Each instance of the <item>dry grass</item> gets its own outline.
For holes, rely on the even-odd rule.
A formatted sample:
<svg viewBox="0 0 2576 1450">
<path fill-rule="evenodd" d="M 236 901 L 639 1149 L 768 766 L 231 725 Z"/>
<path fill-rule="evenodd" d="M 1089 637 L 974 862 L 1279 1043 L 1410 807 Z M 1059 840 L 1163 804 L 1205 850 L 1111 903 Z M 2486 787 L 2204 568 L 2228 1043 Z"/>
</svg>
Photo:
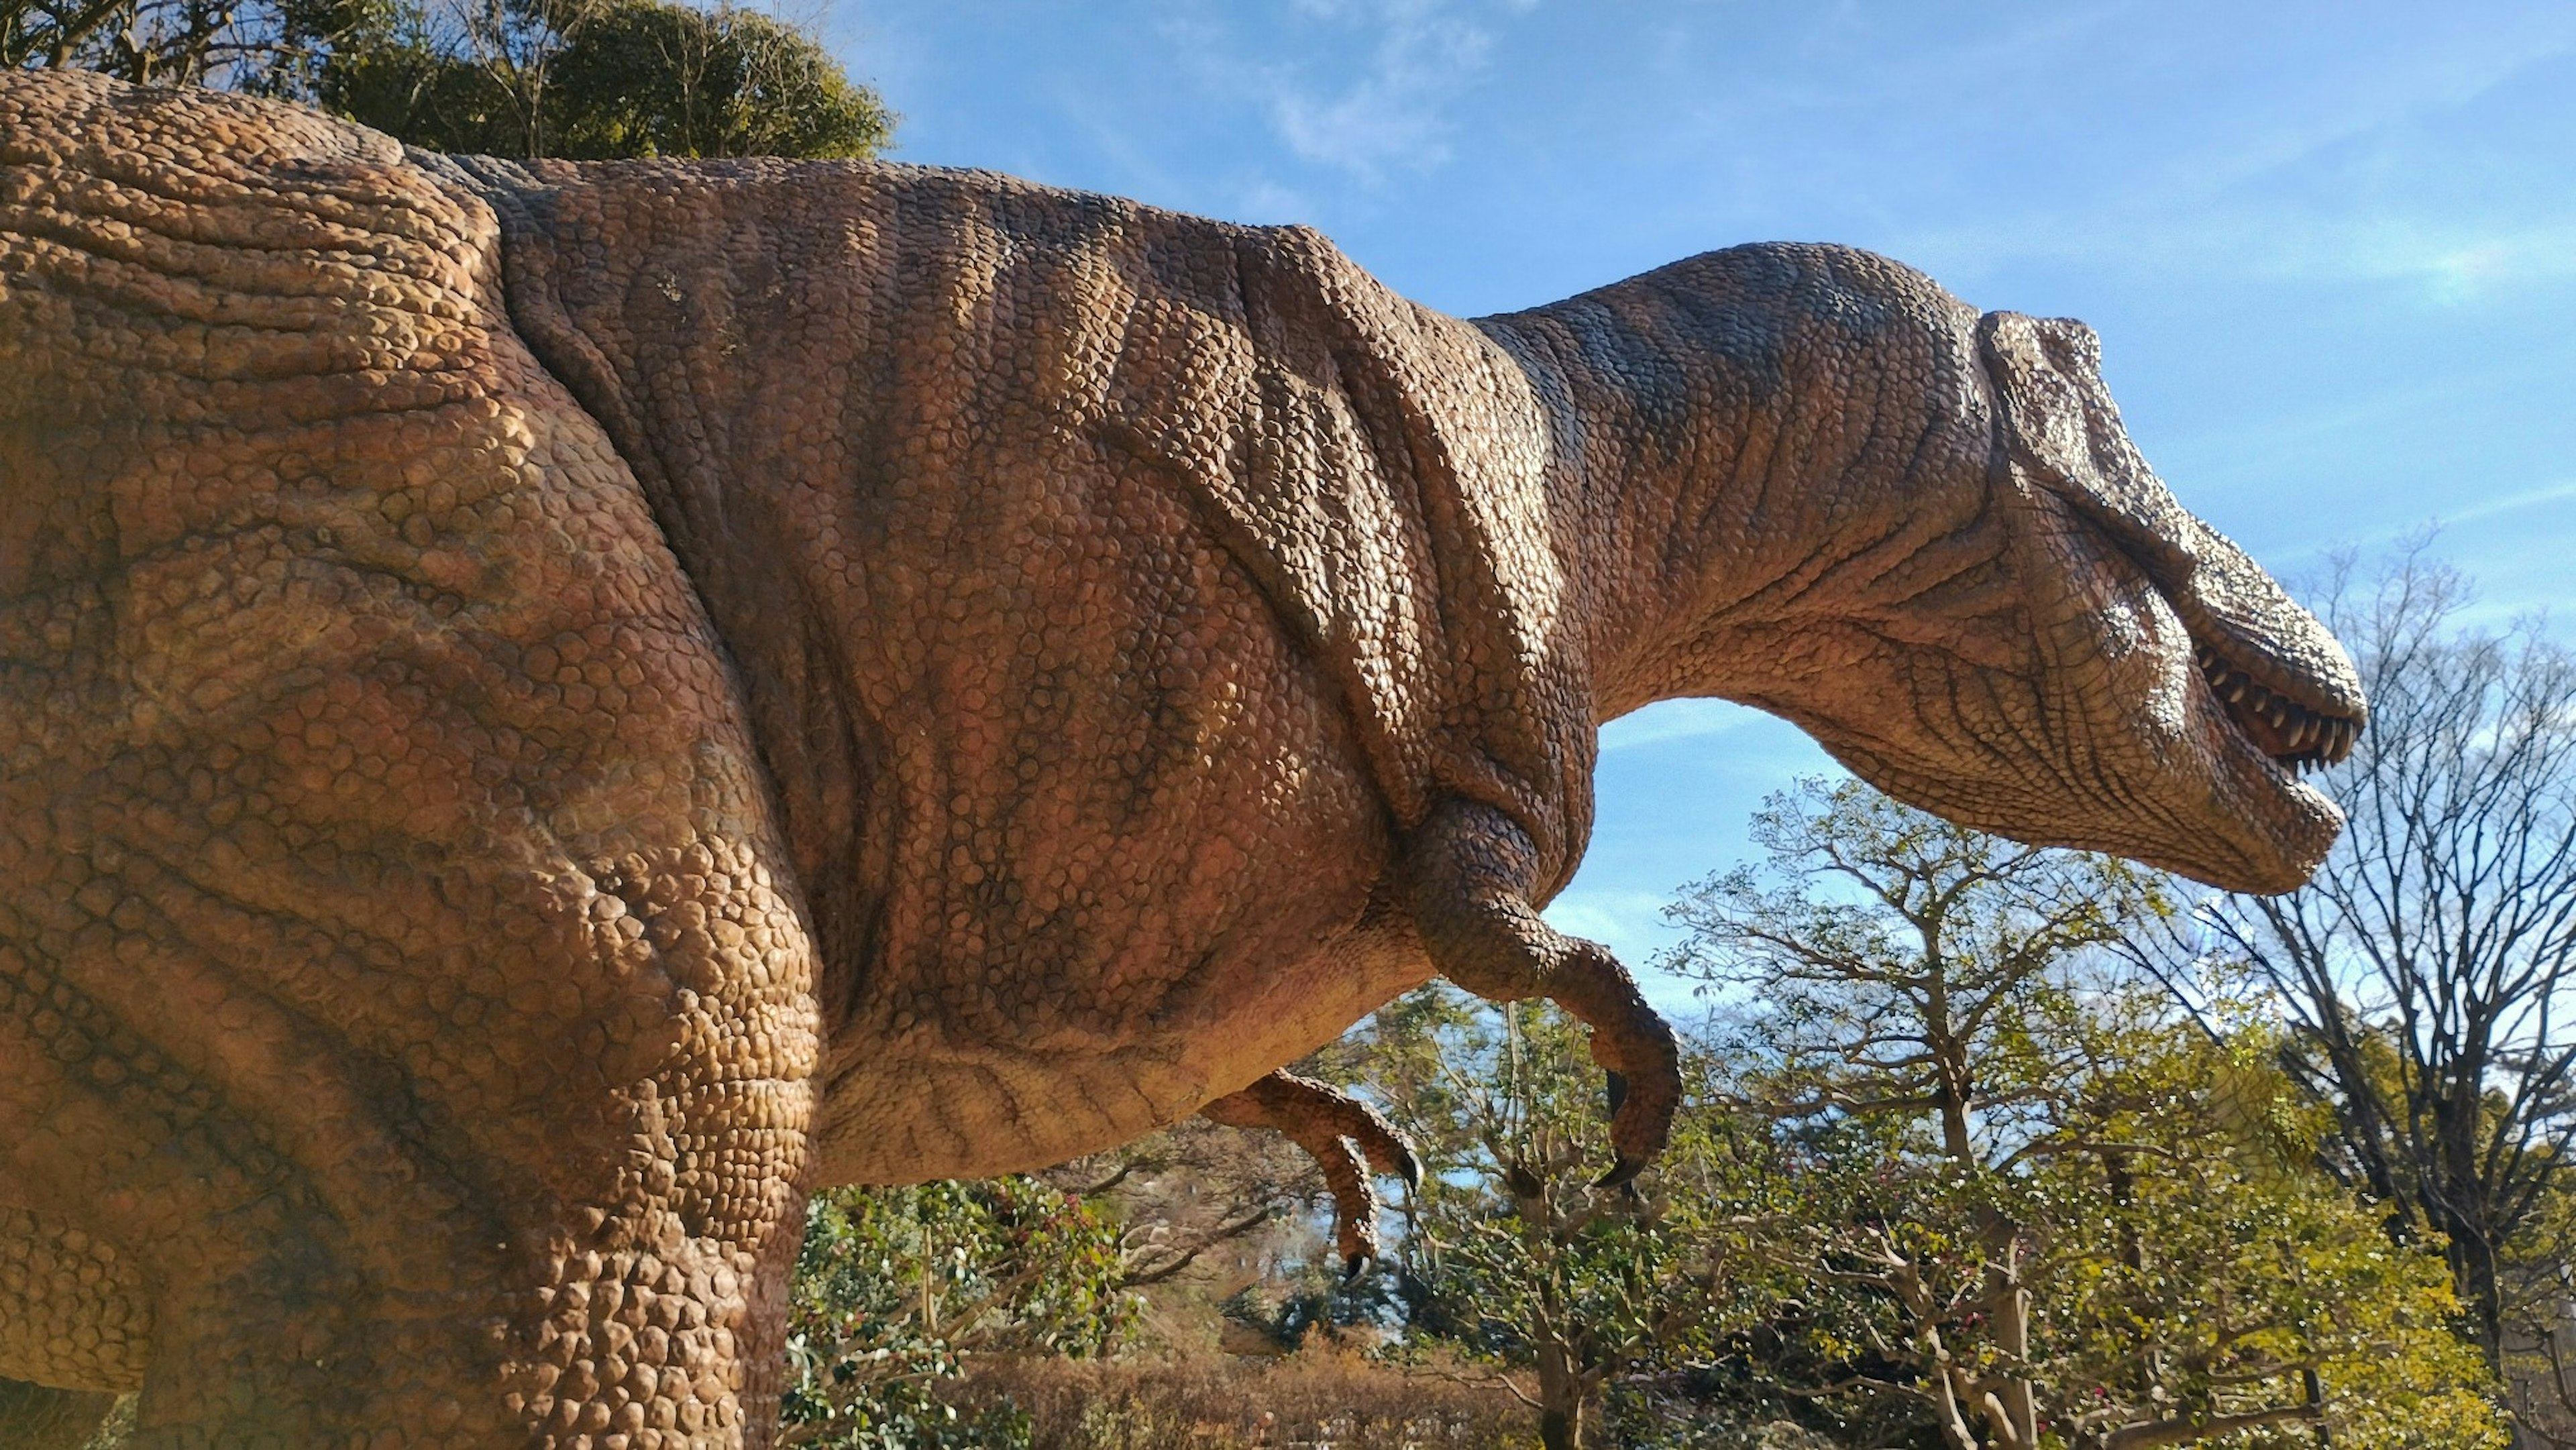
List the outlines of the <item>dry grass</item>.
<svg viewBox="0 0 2576 1450">
<path fill-rule="evenodd" d="M 1034 1450 L 1236 1450 L 1240 1447 L 1296 1447 L 1300 1450 L 1527 1450 L 1537 1444 L 1534 1420 L 1508 1393 L 1427 1374 L 1411 1374 L 1326 1345 L 1281 1358 L 1250 1360 L 1219 1356 L 1080 1362 L 1043 1358 L 979 1360 L 952 1397 L 965 1409 L 1009 1399 L 1034 1420 Z"/>
</svg>

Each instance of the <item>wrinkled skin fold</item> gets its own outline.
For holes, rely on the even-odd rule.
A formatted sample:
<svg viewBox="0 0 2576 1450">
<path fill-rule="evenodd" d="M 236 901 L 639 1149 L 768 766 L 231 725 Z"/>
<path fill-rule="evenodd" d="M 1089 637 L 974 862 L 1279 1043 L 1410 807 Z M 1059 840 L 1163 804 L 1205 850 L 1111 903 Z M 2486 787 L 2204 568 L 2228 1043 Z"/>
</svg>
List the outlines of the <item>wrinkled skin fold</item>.
<svg viewBox="0 0 2576 1450">
<path fill-rule="evenodd" d="M 2343 652 L 2244 555 L 2177 505 L 2127 440 L 2080 324 L 1976 312 L 1897 263 L 1831 246 L 1737 247 L 1526 313 L 1461 322 L 1395 298 L 1311 231 L 1236 227 L 985 175 L 847 163 L 515 165 L 424 156 L 290 107 L 71 76 L 0 76 L 0 1262 L 30 1287 L 1 1309 L 0 1377 L 75 1395 L 139 1387 L 142 1444 L 769 1444 L 785 1286 L 806 1190 L 1043 1166 L 1200 1111 L 1291 1132 L 1367 1193 L 1362 1154 L 1400 1168 L 1402 1145 L 1274 1070 L 1435 972 L 1492 998 L 1551 997 L 1594 1027 L 1594 1056 L 1621 1077 L 1613 1182 L 1652 1155 L 1676 1099 L 1673 1040 L 1614 957 L 1540 919 L 1583 852 L 1596 726 L 1656 698 L 1723 695 L 1786 715 L 1873 782 L 1950 818 L 2032 840 L 2114 850 L 2240 890 L 2295 885 L 2340 824 L 2297 771 L 2348 750 L 2365 710 Z"/>
</svg>

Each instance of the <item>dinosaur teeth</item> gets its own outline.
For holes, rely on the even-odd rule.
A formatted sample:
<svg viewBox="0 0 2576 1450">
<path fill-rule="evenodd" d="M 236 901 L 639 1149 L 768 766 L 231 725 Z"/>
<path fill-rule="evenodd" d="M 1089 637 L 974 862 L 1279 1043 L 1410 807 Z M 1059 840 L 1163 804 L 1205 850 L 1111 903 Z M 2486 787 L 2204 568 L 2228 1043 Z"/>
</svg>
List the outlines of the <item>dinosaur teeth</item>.
<svg viewBox="0 0 2576 1450">
<path fill-rule="evenodd" d="M 2296 775 L 2342 762 L 2349 756 L 2360 731 L 2360 722 L 2307 707 L 2256 682 L 2248 672 L 2233 666 L 2216 648 L 2195 644 L 2194 661 L 2212 695 L 2225 703 L 2227 713 L 2258 747 Z"/>
</svg>

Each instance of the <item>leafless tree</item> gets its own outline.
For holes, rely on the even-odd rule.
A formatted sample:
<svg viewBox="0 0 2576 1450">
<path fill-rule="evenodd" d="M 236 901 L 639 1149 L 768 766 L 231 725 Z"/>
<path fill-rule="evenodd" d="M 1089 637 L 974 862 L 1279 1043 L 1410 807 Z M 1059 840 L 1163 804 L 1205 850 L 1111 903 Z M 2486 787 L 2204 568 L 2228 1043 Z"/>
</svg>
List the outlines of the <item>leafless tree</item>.
<svg viewBox="0 0 2576 1450">
<path fill-rule="evenodd" d="M 291 45 L 295 19 L 319 6 L 309 0 L 137 0 L 0 0 L 0 68 L 95 69 L 138 84 L 202 84 L 231 82 L 271 65 Z"/>
<path fill-rule="evenodd" d="M 2352 823 L 2310 886 L 2277 898 L 2217 898 L 2198 914 L 2202 948 L 2243 961 L 2278 1000 L 2289 1030 L 2289 1068 L 2338 1115 L 2331 1165 L 2385 1206 L 2399 1238 L 2445 1237 L 2454 1282 L 2481 1350 L 2501 1370 L 2515 1344 L 2555 1346 L 2568 1298 L 2559 1271 L 2571 1261 L 2566 1175 L 2576 1138 L 2576 940 L 2576 660 L 2532 622 L 2500 634 L 2464 626 L 2468 582 L 2415 545 L 2367 576 L 2348 558 L 2332 568 L 2318 599 L 2321 613 L 2354 652 L 2371 700 L 2371 718 L 2356 755 L 2326 778 Z"/>
<path fill-rule="evenodd" d="M 1222 1246 L 1243 1244 L 1283 1225 L 1304 1229 L 1305 1220 L 1331 1201 L 1313 1161 L 1281 1137 L 1191 1119 L 1114 1151 L 1075 1160 L 1042 1175 L 1057 1187 L 1115 1204 L 1123 1224 L 1120 1242 L 1122 1283 L 1130 1288 L 1164 1284 L 1200 1268 L 1205 1257 Z M 1215 1279 L 1232 1284 L 1235 1275 L 1221 1268 Z"/>
</svg>

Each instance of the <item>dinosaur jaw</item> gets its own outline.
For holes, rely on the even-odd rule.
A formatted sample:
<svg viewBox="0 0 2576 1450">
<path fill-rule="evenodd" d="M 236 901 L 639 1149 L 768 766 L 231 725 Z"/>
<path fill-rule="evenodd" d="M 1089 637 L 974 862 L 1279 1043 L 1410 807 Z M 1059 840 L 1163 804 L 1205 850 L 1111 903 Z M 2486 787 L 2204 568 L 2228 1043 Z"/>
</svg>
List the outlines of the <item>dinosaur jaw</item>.
<svg viewBox="0 0 2576 1450">
<path fill-rule="evenodd" d="M 2290 775 L 2293 788 L 2306 789 L 2294 779 L 2309 769 L 2341 763 L 2349 757 L 2363 727 L 2363 718 L 2319 700 L 2293 683 L 2236 661 L 2219 645 L 2194 640 L 2196 662 L 2207 709 L 2225 721 L 2265 763 Z"/>
<path fill-rule="evenodd" d="M 1951 622 L 1949 649 L 1845 632 L 1806 652 L 1780 640 L 1767 653 L 1796 663 L 1736 697 L 1791 718 L 1857 773 L 1906 802 L 1957 822 L 2025 841 L 2116 853 L 2232 892 L 2275 893 L 2302 885 L 2341 833 L 2343 813 L 2301 774 L 2348 757 L 2365 718 L 2358 682 L 2333 639 L 2296 605 L 2244 586 L 2230 592 L 2161 587 L 2110 542 L 2068 519 L 2059 526 L 2017 531 L 2018 606 Z"/>
<path fill-rule="evenodd" d="M 2228 824 L 2242 842 L 2269 840 L 2271 862 L 2249 875 L 2180 865 L 2187 875 L 2234 889 L 2275 892 L 2302 884 L 2339 833 L 2344 818 L 2331 799 L 2300 777 L 2349 759 L 2366 725 L 2369 707 L 2349 657 L 2326 629 L 2226 538 L 2176 507 L 2171 518 L 2195 565 L 2184 579 L 2154 579 L 2155 599 L 2188 645 L 2190 659 L 2168 659 L 2167 676 L 2180 676 L 2213 774 L 2212 804 L 2242 803 Z"/>
<path fill-rule="evenodd" d="M 2212 786 L 2205 797 L 2226 827 L 2182 851 L 2137 853 L 2156 864 L 2221 888 L 2267 894 L 2301 885 L 2340 833 L 2343 817 L 2333 799 L 2301 777 L 2307 770 L 2347 758 L 2360 722 L 2308 709 L 2282 691 L 2270 688 L 2204 645 L 2195 649 L 2196 672 L 2188 686 Z"/>
<path fill-rule="evenodd" d="M 2213 609 L 2196 590 L 2169 590 L 2114 564 L 2124 602 L 2096 616 L 2098 658 L 2116 655 L 2113 639 L 2137 640 L 2124 662 L 2109 665 L 2099 683 L 2109 688 L 2068 724 L 2068 738 L 2085 742 L 2081 755 L 2103 774 L 2089 799 L 2104 814 L 2097 828 L 2066 831 L 2064 843 L 2117 852 L 2226 890 L 2270 894 L 2301 886 L 2338 838 L 2345 820 L 2335 801 L 2302 776 L 2349 758 L 2364 727 L 2366 708 L 2342 651 L 2312 618 L 2285 599 L 2267 600 L 2259 620 Z M 2141 803 L 2135 811 L 2112 804 L 2123 800 Z"/>
</svg>

